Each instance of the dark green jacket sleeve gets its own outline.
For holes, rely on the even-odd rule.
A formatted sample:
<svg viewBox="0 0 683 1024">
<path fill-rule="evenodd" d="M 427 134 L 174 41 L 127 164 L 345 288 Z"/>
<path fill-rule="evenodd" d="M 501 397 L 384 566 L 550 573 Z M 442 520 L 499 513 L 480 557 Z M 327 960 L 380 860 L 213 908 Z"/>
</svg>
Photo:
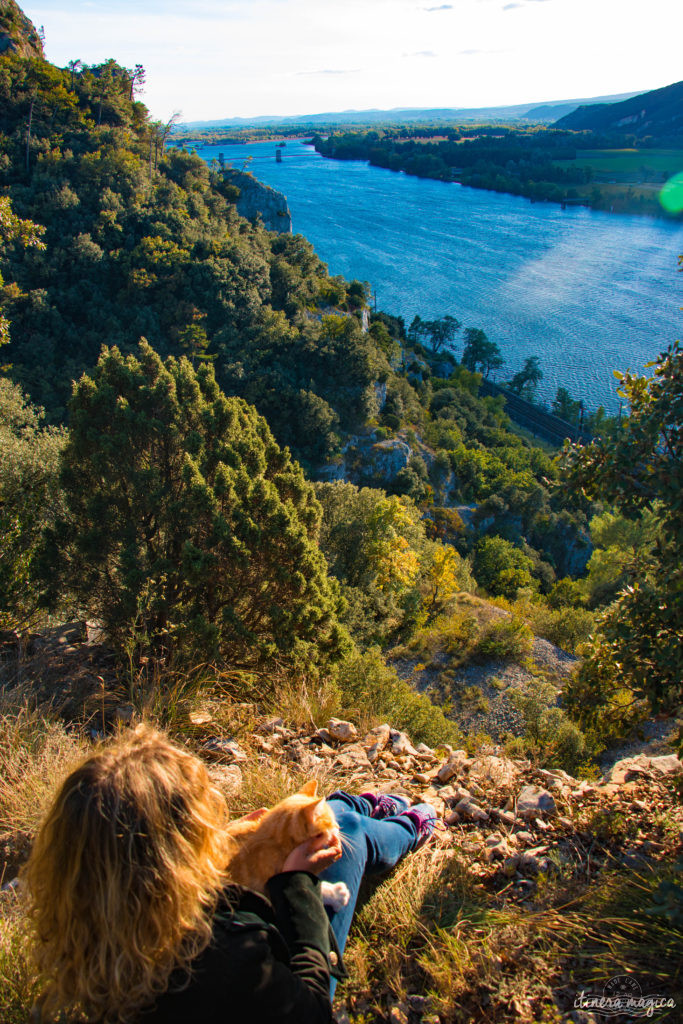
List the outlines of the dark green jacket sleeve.
<svg viewBox="0 0 683 1024">
<path fill-rule="evenodd" d="M 330 952 L 329 933 L 329 921 L 323 905 L 320 893 L 320 881 L 315 875 L 301 871 L 279 873 L 267 882 L 268 894 L 275 912 L 277 926 L 293 956 L 305 948 L 317 949 L 327 960 Z"/>
<path fill-rule="evenodd" d="M 252 1024 L 334 1024 L 329 993 L 329 972 L 326 959 L 320 951 L 309 946 L 294 954 L 287 965 L 274 956 L 266 932 L 254 931 L 243 941 L 242 976 L 243 991 L 249 993 L 245 1016 L 227 1012 L 224 1018 L 216 1018 L 230 1023 L 243 1020 Z M 234 1010 L 235 990 L 227 995 L 230 1011 Z"/>
<path fill-rule="evenodd" d="M 199 1021 L 203 1024 L 334 1024 L 329 994 L 330 975 L 329 956 L 330 948 L 329 923 L 320 896 L 318 878 L 303 872 L 290 872 L 276 876 L 268 883 L 270 903 L 253 893 L 241 900 L 233 912 L 219 912 L 214 920 L 213 941 L 194 963 L 189 983 L 179 989 L 174 985 L 141 1020 L 146 1024 L 186 1024 L 190 1021 Z"/>
</svg>

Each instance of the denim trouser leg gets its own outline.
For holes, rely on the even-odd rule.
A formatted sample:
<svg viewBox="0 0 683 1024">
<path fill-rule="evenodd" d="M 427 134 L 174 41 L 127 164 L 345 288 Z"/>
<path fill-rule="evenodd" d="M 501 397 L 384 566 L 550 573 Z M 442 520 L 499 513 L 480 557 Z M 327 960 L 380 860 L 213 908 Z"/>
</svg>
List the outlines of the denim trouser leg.
<svg viewBox="0 0 683 1024">
<path fill-rule="evenodd" d="M 413 848 L 418 835 L 418 828 L 408 816 L 397 816 L 378 820 L 370 818 L 371 806 L 364 798 L 336 792 L 328 801 L 334 812 L 342 834 L 343 854 L 341 858 L 320 874 L 320 878 L 331 883 L 344 882 L 349 889 L 350 897 L 348 904 L 337 911 L 327 910 L 340 949 L 343 953 L 352 920 L 362 878 L 365 873 L 382 872 L 393 867 Z M 336 979 L 331 979 L 331 998 L 336 987 Z"/>
</svg>

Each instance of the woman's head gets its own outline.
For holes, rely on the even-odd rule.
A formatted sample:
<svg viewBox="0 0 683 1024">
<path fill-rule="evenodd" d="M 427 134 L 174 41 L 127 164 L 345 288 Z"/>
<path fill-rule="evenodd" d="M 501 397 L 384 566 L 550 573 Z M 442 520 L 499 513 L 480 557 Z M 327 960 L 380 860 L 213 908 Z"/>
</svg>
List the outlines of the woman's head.
<svg viewBox="0 0 683 1024">
<path fill-rule="evenodd" d="M 34 954 L 45 983 L 44 1011 L 47 1017 L 61 1009 L 83 1013 L 90 1019 L 122 1020 L 166 989 L 173 968 L 186 966 L 210 941 L 211 918 L 229 854 L 226 804 L 220 792 L 212 786 L 203 762 L 148 727 L 141 726 L 127 736 L 88 758 L 63 784 L 37 836 L 24 874 L 35 938 Z"/>
</svg>

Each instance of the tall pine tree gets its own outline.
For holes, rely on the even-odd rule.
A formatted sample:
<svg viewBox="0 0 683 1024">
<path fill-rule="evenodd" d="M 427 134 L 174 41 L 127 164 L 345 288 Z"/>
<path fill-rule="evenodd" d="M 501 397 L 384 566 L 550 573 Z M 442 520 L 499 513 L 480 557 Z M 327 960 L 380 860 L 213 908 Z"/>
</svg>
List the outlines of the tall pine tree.
<svg viewBox="0 0 683 1024">
<path fill-rule="evenodd" d="M 224 396 L 208 363 L 194 369 L 186 358 L 163 360 L 143 341 L 136 356 L 105 348 L 91 376 L 83 376 L 73 390 L 70 437 L 65 449 L 61 476 L 68 512 L 49 533 L 45 554 L 48 603 L 68 591 L 88 615 L 101 621 L 110 638 L 122 648 L 136 636 L 139 650 L 181 653 L 186 657 L 257 670 L 271 664 L 310 664 L 339 657 L 346 642 L 336 617 L 338 594 L 316 542 L 321 509 L 301 470 L 275 442 L 265 420 L 242 400 Z"/>
</svg>

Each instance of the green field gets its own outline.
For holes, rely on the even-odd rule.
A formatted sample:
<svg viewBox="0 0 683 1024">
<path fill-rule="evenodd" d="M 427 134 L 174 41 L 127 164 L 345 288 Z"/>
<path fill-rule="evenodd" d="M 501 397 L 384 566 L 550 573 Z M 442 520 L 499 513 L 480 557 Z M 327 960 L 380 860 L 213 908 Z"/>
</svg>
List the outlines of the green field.
<svg viewBox="0 0 683 1024">
<path fill-rule="evenodd" d="M 683 171 L 683 150 L 679 149 L 636 149 L 592 150 L 578 151 L 576 160 L 556 161 L 561 167 L 589 166 L 593 169 L 595 182 L 639 183 L 648 181 L 662 183 L 675 174 Z"/>
</svg>

